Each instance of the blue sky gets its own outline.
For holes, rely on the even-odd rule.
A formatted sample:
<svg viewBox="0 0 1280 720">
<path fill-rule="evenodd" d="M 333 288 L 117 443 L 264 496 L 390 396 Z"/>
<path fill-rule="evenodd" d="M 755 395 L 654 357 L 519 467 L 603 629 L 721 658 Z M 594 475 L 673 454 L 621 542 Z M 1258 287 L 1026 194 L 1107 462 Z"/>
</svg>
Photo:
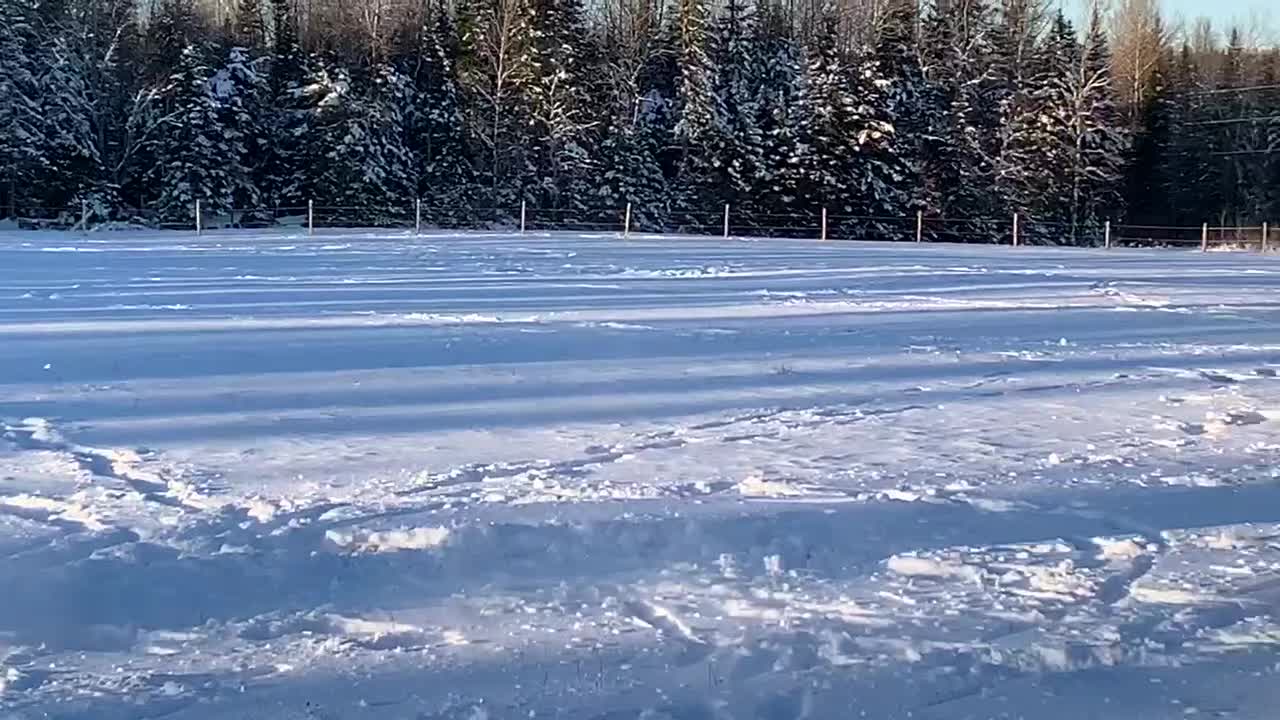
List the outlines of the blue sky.
<svg viewBox="0 0 1280 720">
<path fill-rule="evenodd" d="M 1274 3 L 1263 0 L 1164 0 L 1163 5 L 1171 16 L 1180 14 L 1189 17 L 1204 15 L 1212 18 L 1217 22 L 1225 22 L 1234 18 L 1246 19 L 1252 10 L 1262 10 L 1269 7 L 1274 7 Z"/>
</svg>

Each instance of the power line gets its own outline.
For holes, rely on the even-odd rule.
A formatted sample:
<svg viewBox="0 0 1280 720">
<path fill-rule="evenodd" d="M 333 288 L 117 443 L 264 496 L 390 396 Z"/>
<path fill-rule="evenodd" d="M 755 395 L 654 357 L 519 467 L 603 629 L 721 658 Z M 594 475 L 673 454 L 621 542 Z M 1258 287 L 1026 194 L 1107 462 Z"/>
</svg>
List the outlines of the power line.
<svg viewBox="0 0 1280 720">
<path fill-rule="evenodd" d="M 1269 84 L 1265 85 L 1246 86 L 1233 88 L 1221 88 L 1209 90 L 1195 91 L 1186 92 L 1181 94 L 1188 96 L 1199 96 L 1238 93 L 1251 92 L 1269 90 L 1280 90 L 1280 84 Z"/>
<path fill-rule="evenodd" d="M 1280 115 L 1272 115 L 1268 116 L 1261 116 L 1241 118 L 1201 121 L 1186 123 L 1187 126 L 1216 126 L 1249 123 L 1261 123 L 1272 122 L 1280 120 Z"/>
</svg>

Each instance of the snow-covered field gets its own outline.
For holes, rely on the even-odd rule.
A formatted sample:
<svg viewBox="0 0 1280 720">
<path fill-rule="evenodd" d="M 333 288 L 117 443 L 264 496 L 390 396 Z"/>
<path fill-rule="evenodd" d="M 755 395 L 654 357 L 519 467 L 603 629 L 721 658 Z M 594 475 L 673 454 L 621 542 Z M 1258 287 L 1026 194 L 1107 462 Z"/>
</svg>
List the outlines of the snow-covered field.
<svg viewBox="0 0 1280 720">
<path fill-rule="evenodd" d="M 1280 692 L 1280 261 L 1260 255 L 616 237 L 465 235 L 71 235 L 3 232 L 0 244 L 0 718 L 165 718 L 799 720 L 803 718 L 1273 718 Z"/>
</svg>

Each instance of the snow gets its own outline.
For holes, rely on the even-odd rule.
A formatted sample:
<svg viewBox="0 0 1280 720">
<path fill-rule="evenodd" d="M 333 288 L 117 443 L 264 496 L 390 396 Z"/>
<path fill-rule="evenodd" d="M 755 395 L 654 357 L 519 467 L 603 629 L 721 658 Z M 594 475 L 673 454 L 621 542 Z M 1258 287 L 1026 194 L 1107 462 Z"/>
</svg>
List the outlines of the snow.
<svg viewBox="0 0 1280 720">
<path fill-rule="evenodd" d="M 567 235 L 226 232 L 201 237 L 140 231 L 81 235 L 12 232 L 0 239 L 0 718 L 715 718 L 932 717 L 1269 717 L 1276 702 L 1280 591 L 1280 309 L 1267 299 L 1280 287 L 1276 259 L 1244 254 Z"/>
</svg>

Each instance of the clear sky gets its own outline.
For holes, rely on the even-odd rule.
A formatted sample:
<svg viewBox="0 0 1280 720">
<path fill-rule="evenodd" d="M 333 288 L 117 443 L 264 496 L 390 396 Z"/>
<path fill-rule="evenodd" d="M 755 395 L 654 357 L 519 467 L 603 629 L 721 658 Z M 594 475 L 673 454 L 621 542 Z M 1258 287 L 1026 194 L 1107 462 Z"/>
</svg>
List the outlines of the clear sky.
<svg viewBox="0 0 1280 720">
<path fill-rule="evenodd" d="M 1255 17 L 1263 22 L 1264 27 L 1257 29 L 1260 35 L 1258 39 L 1273 42 L 1280 41 L 1280 0 L 1160 0 L 1166 21 L 1171 25 L 1180 20 L 1189 20 L 1202 16 L 1209 17 L 1217 29 L 1223 31 L 1235 21 L 1245 24 Z M 1073 1 L 1082 16 L 1088 0 L 1060 0 L 1064 7 L 1070 7 Z M 1110 5 L 1116 5 L 1116 0 L 1111 0 Z"/>
<path fill-rule="evenodd" d="M 1274 8 L 1278 6 L 1275 0 L 1163 0 L 1163 6 L 1171 17 L 1182 16 L 1187 17 L 1208 16 L 1214 20 L 1215 24 L 1228 22 L 1234 19 L 1247 19 L 1252 12 L 1269 15 L 1272 22 L 1276 20 Z"/>
</svg>

